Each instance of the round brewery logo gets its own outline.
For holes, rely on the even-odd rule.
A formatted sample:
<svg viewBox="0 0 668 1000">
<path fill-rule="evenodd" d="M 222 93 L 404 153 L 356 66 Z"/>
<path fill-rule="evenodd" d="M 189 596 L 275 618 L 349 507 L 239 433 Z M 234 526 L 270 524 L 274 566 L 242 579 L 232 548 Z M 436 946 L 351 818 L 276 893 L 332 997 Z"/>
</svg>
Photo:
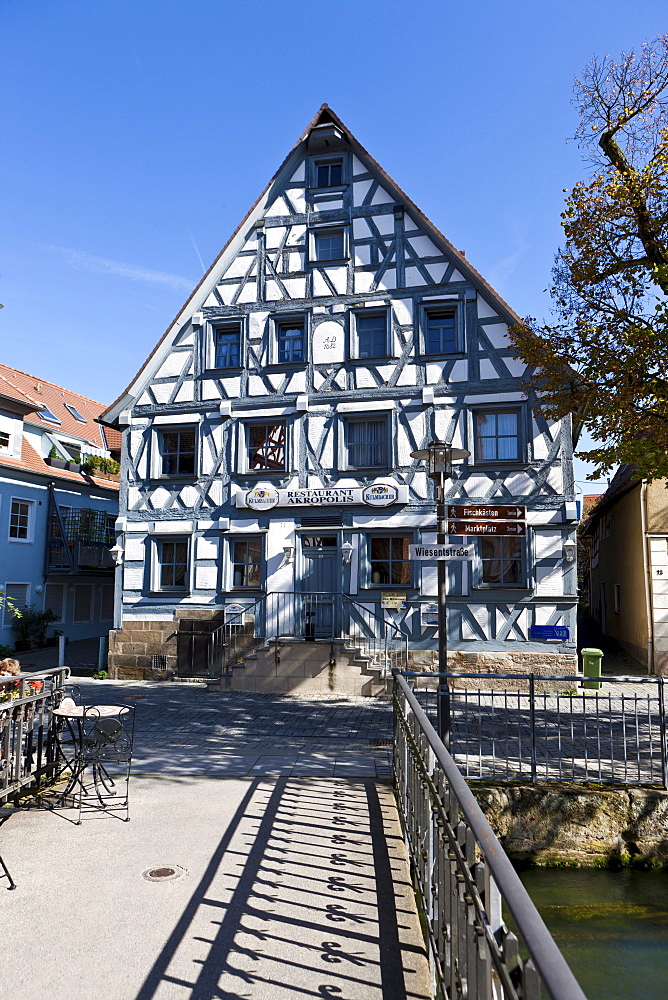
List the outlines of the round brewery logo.
<svg viewBox="0 0 668 1000">
<path fill-rule="evenodd" d="M 392 485 L 383 483 L 378 483 L 364 489 L 362 493 L 362 498 L 365 503 L 374 507 L 384 507 L 396 502 L 398 498 L 398 491 L 396 487 Z"/>
<path fill-rule="evenodd" d="M 269 510 L 277 505 L 279 498 L 278 492 L 272 485 L 259 485 L 246 493 L 246 505 L 253 510 L 262 511 Z"/>
</svg>

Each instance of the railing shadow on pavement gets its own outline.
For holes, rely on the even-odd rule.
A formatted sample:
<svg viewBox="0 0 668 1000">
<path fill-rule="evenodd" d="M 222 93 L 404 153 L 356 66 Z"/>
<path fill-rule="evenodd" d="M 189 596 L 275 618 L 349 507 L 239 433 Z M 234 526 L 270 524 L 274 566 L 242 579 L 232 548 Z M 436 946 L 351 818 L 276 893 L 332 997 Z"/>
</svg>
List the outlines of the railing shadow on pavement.
<svg viewBox="0 0 668 1000">
<path fill-rule="evenodd" d="M 153 1000 L 169 985 L 180 987 L 189 1000 L 207 1000 L 217 997 L 264 996 L 366 996 L 387 1000 L 429 1000 L 427 994 L 406 983 L 414 969 L 406 968 L 405 956 L 416 949 L 400 939 L 393 867 L 384 830 L 376 783 L 371 779 L 257 778 L 252 780 L 211 856 L 208 865 L 134 1000 Z M 413 898 L 408 884 L 403 898 Z M 195 944 L 198 958 L 192 961 L 192 950 Z"/>
<path fill-rule="evenodd" d="M 535 907 L 456 764 L 435 731 L 404 676 L 394 672 L 394 748 L 395 786 L 403 828 L 428 932 L 434 980 L 443 997 L 494 1000 L 540 1000 L 543 988 L 552 1000 L 585 1000 L 584 994 Z M 503 919 L 503 907 L 507 907 L 518 933 L 511 932 Z"/>
</svg>

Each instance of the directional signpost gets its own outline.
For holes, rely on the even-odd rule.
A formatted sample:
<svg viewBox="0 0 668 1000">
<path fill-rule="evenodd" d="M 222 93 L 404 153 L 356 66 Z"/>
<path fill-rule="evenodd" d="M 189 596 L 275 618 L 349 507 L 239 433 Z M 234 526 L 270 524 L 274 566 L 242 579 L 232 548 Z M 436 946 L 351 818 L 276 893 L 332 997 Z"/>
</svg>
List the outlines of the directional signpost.
<svg viewBox="0 0 668 1000">
<path fill-rule="evenodd" d="M 498 536 L 502 535 L 521 536 L 526 535 L 526 524 L 522 522 L 493 522 L 477 521 L 448 521 L 448 534 L 453 535 L 487 535 Z"/>
<path fill-rule="evenodd" d="M 478 520 L 488 521 L 492 520 L 505 521 L 517 521 L 526 519 L 526 506 L 504 506 L 503 505 L 448 505 L 447 513 L 448 519 L 459 520 Z"/>
</svg>

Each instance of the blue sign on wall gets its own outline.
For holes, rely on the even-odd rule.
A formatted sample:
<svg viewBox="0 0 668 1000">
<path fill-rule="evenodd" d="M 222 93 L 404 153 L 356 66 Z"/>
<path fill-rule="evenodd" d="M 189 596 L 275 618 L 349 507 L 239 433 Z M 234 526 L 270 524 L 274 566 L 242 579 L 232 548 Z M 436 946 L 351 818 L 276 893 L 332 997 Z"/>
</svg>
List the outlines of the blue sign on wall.
<svg viewBox="0 0 668 1000">
<path fill-rule="evenodd" d="M 530 638 L 547 640 L 545 639 L 567 640 L 569 637 L 569 630 L 566 626 L 546 625 L 533 625 L 530 630 Z"/>
</svg>

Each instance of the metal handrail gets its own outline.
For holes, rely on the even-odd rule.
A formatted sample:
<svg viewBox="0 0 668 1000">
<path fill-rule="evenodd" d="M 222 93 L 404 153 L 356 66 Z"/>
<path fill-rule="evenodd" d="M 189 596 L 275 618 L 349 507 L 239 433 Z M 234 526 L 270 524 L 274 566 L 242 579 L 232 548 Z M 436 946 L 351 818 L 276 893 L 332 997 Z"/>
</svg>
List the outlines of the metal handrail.
<svg viewBox="0 0 668 1000">
<path fill-rule="evenodd" d="M 63 688 L 70 674 L 69 667 L 56 667 L 33 673 L 23 672 L 16 676 L 0 676 L 0 696 L 4 697 L 0 702 L 0 803 L 12 796 L 18 797 L 22 789 L 34 784 L 39 788 L 44 777 L 49 781 L 55 779 L 56 763 L 55 741 L 52 723 L 52 710 L 57 704 Z M 36 688 L 36 683 L 41 683 L 41 688 Z"/>
<path fill-rule="evenodd" d="M 473 920 L 465 919 L 460 923 L 471 936 L 462 947 L 455 939 L 450 926 L 442 926 L 441 915 L 433 916 L 433 902 L 426 886 L 419 884 L 424 911 L 428 920 L 433 964 L 445 996 L 454 998 L 457 993 L 446 984 L 439 949 L 448 949 L 454 976 L 459 979 L 477 975 L 477 970 L 456 968 L 457 957 L 469 963 L 480 935 L 484 938 L 488 957 L 494 965 L 496 984 L 487 972 L 487 989 L 476 994 L 490 998 L 528 996 L 523 987 L 521 994 L 516 988 L 518 968 L 531 981 L 536 970 L 552 1000 L 586 1000 L 585 996 L 467 784 L 402 675 L 394 670 L 396 731 L 405 742 L 406 756 L 410 755 L 418 773 L 418 785 L 427 790 L 431 808 L 413 800 L 421 793 L 409 787 L 411 778 L 406 762 L 397 758 L 402 746 L 395 738 L 395 774 L 399 774 L 398 795 L 404 830 L 422 820 L 416 844 L 407 836 L 414 866 L 420 870 L 427 858 L 431 879 L 436 871 L 445 879 L 446 868 L 457 867 L 456 898 L 451 898 L 445 911 L 457 915 L 457 906 L 475 909 Z M 506 905 L 530 956 L 530 962 L 522 963 L 516 951 L 512 956 L 512 968 L 507 964 L 500 943 L 507 930 L 501 920 L 499 900 L 494 898 L 496 890 Z M 434 845 L 444 827 L 448 842 L 448 862 L 435 864 Z M 475 846 L 482 857 L 485 868 L 483 890 L 474 861 L 464 856 Z M 452 815 L 453 809 L 463 816 L 467 831 L 457 834 L 457 816 Z M 538 998 L 541 988 L 532 980 L 530 995 Z M 427 743 L 427 754 L 421 753 L 416 736 Z M 445 887 L 442 883 L 436 886 L 436 892 L 443 894 Z M 417 731 L 415 735 L 410 722 L 411 714 Z M 402 706 L 397 691 L 406 702 Z M 475 844 L 470 845 L 469 832 Z"/>
</svg>

